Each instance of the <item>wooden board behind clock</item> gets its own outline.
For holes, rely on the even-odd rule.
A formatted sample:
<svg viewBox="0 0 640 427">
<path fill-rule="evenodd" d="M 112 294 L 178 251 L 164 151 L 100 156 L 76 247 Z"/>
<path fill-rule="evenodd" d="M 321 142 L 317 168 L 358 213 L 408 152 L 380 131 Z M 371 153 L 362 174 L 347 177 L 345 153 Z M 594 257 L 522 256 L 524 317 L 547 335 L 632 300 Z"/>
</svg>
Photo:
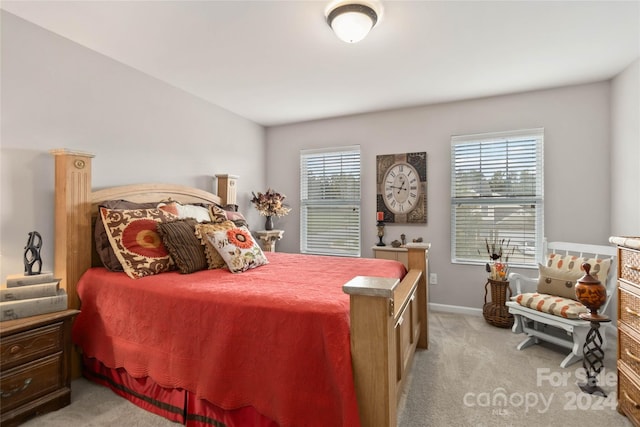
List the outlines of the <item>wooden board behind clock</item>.
<svg viewBox="0 0 640 427">
<path fill-rule="evenodd" d="M 376 155 L 376 176 L 377 212 L 384 212 L 384 223 L 427 223 L 427 152 L 407 153 L 383 155 Z"/>
</svg>

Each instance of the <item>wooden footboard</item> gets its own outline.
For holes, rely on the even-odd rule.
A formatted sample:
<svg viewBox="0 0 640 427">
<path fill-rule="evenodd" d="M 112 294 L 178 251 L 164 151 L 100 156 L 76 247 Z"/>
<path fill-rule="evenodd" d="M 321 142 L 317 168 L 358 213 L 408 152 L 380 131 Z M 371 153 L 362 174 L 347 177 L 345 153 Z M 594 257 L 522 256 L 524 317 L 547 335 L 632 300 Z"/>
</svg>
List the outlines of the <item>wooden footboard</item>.
<svg viewBox="0 0 640 427">
<path fill-rule="evenodd" d="M 392 427 L 397 425 L 397 404 L 407 371 L 411 364 L 416 347 L 428 348 L 427 291 L 428 263 L 428 244 L 409 244 L 408 249 L 409 272 L 403 280 L 365 277 L 357 277 L 344 286 L 344 291 L 350 295 L 351 337 L 351 351 L 362 427 Z M 80 308 L 76 287 L 81 275 L 95 263 L 95 255 L 91 220 L 96 214 L 98 204 L 104 200 L 121 198 L 139 202 L 157 201 L 159 196 L 182 202 L 213 202 L 226 205 L 226 200 L 205 191 L 172 185 L 139 185 L 92 191 L 91 182 L 91 154 L 62 150 L 52 150 L 55 160 L 55 274 L 62 279 L 61 285 L 69 295 L 69 308 Z M 80 356 L 73 357 L 72 378 L 78 378 L 81 372 Z"/>
<path fill-rule="evenodd" d="M 358 276 L 343 286 L 344 292 L 350 295 L 351 347 L 354 378 L 362 427 L 392 427 L 397 425 L 397 406 L 416 347 L 428 348 L 428 319 L 427 314 L 428 294 L 426 279 L 428 275 L 428 256 L 429 244 L 407 244 L 409 259 L 409 272 L 402 281 L 386 278 Z"/>
</svg>

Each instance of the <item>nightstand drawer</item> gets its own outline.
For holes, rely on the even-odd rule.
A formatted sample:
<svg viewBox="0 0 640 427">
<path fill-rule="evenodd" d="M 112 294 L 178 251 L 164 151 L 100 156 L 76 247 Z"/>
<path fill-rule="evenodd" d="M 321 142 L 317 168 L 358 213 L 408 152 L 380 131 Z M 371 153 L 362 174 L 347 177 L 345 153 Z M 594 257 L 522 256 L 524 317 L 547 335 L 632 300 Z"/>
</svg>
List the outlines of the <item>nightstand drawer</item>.
<svg viewBox="0 0 640 427">
<path fill-rule="evenodd" d="M 633 423 L 634 425 L 638 425 L 640 418 L 640 390 L 636 382 L 631 379 L 632 374 L 628 375 L 627 368 L 623 364 L 619 364 L 618 387 L 619 391 L 618 400 L 618 409 L 622 411 Z"/>
<path fill-rule="evenodd" d="M 623 362 L 631 368 L 635 372 L 640 371 L 640 341 L 627 333 L 625 325 L 621 325 L 619 329 L 619 361 Z"/>
<path fill-rule="evenodd" d="M 640 251 L 637 251 L 625 248 L 620 248 L 619 252 L 620 254 L 620 278 L 636 285 L 640 287 Z"/>
<path fill-rule="evenodd" d="M 633 292 L 635 291 L 634 287 L 623 282 L 619 282 L 619 287 L 618 291 L 619 299 L 618 303 L 619 305 L 619 322 L 626 324 L 630 327 L 640 332 L 640 297 Z"/>
<path fill-rule="evenodd" d="M 1 347 L 0 366 L 1 370 L 4 371 L 18 365 L 62 350 L 62 333 L 61 322 L 53 324 L 20 333 L 3 338 Z"/>
<path fill-rule="evenodd" d="M 60 352 L 32 362 L 4 372 L 0 378 L 0 387 L 3 413 L 35 399 L 57 390 L 64 386 L 61 372 L 63 372 L 63 354 Z"/>
</svg>

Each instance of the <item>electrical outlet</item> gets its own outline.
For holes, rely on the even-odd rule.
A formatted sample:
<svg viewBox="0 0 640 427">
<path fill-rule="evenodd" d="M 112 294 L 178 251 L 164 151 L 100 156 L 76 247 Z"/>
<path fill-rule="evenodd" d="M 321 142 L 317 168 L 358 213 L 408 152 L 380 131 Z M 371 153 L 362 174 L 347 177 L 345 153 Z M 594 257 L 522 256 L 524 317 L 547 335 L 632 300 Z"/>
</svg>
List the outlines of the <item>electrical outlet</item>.
<svg viewBox="0 0 640 427">
<path fill-rule="evenodd" d="M 436 285 L 438 281 L 437 274 L 435 273 L 430 273 L 429 277 L 429 281 L 431 285 Z"/>
</svg>

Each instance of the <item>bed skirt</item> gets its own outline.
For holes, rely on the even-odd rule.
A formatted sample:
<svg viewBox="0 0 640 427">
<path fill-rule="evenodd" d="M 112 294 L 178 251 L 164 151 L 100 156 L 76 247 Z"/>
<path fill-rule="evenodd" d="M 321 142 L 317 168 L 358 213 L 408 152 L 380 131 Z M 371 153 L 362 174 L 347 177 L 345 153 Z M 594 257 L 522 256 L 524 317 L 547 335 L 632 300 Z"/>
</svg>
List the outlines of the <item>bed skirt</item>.
<svg viewBox="0 0 640 427">
<path fill-rule="evenodd" d="M 276 423 L 263 415 L 250 406 L 231 410 L 225 410 L 205 400 L 196 398 L 194 394 L 182 389 L 169 389 L 160 386 L 149 377 L 139 378 L 132 377 L 122 368 L 115 369 L 109 368 L 96 359 L 84 357 L 83 362 L 83 374 L 88 380 L 110 388 L 113 392 L 145 410 L 175 422 L 183 424 L 188 427 L 279 427 Z"/>
</svg>

